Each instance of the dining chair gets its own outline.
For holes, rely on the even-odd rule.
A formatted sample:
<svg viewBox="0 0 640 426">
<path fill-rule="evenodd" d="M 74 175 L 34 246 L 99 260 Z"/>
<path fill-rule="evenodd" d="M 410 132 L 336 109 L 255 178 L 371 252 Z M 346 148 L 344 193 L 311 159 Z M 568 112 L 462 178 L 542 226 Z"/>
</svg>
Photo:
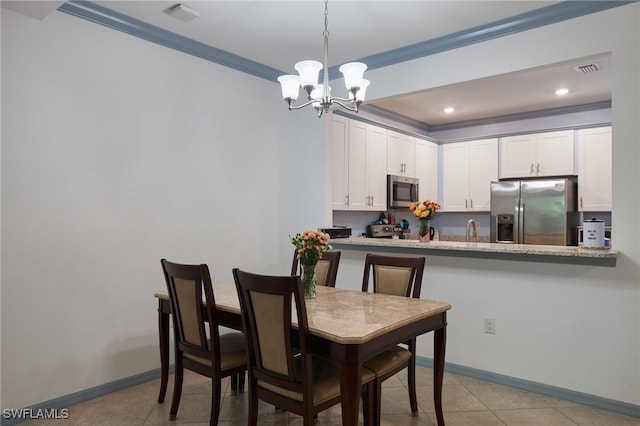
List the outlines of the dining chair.
<svg viewBox="0 0 640 426">
<path fill-rule="evenodd" d="M 244 334 L 239 332 L 219 333 L 214 295 L 209 271 L 207 265 L 189 265 L 173 263 L 162 258 L 161 263 L 168 290 L 173 320 L 175 345 L 175 370 L 173 398 L 170 410 L 170 420 L 175 420 L 180 402 L 185 368 L 212 379 L 212 390 L 210 424 L 217 426 L 221 396 L 221 379 L 230 376 L 232 391 L 242 391 L 247 368 L 246 341 Z"/>
<path fill-rule="evenodd" d="M 248 350 L 249 400 L 249 426 L 257 426 L 258 400 L 262 400 L 279 408 L 302 416 L 304 426 L 312 425 L 317 414 L 341 402 L 340 379 L 340 370 L 336 364 L 311 352 L 306 306 L 300 276 L 269 276 L 253 274 L 234 268 L 233 274 L 239 297 Z M 363 416 L 366 425 L 370 426 L 374 399 L 373 372 L 363 368 L 362 379 Z M 297 323 L 294 328 L 293 321 Z"/>
<path fill-rule="evenodd" d="M 330 250 L 322 253 L 322 257 L 318 262 L 315 269 L 317 281 L 317 285 L 322 285 L 331 287 L 335 287 L 341 252 Z M 294 254 L 291 271 L 291 275 L 301 275 L 299 259 L 297 258 L 298 253 L 298 249 L 295 249 Z"/>
<path fill-rule="evenodd" d="M 362 288 L 362 292 L 368 292 L 371 272 L 372 276 L 373 292 L 397 296 L 419 298 L 421 289 L 425 261 L 425 257 L 404 257 L 376 255 L 368 253 L 366 257 Z M 414 415 L 418 414 L 416 391 L 416 338 L 403 343 L 406 347 L 398 345 L 378 355 L 365 363 L 364 366 L 376 373 L 375 384 L 376 388 L 374 406 L 375 413 L 374 418 L 379 422 L 381 409 L 381 395 L 382 383 L 407 367 L 408 373 L 408 388 L 411 411 Z"/>
</svg>

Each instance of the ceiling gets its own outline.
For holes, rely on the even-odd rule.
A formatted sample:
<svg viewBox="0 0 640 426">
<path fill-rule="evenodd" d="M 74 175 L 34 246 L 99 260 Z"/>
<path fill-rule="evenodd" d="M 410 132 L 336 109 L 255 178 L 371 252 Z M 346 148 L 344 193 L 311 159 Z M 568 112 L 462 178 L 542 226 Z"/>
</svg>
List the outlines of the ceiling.
<svg viewBox="0 0 640 426">
<path fill-rule="evenodd" d="M 203 1 L 185 0 L 181 3 L 197 11 L 200 16 L 186 23 L 168 15 L 165 11 L 179 1 L 97 1 L 93 3 L 160 28 L 287 73 L 294 73 L 293 64 L 302 59 L 322 59 L 322 34 L 324 27 L 324 4 L 319 0 L 275 1 Z M 364 103 L 428 125 L 437 125 L 489 118 L 517 113 L 550 109 L 610 100 L 611 84 L 611 59 L 609 54 L 560 64 L 466 82 L 402 96 Z M 504 0 L 494 1 L 477 0 L 461 1 L 414 0 L 410 1 L 353 1 L 333 0 L 328 3 L 329 46 L 329 65 L 333 66 L 371 56 L 393 52 L 404 47 L 534 11 L 561 2 L 555 1 Z M 41 19 L 62 2 L 48 1 L 2 1 L 2 6 Z M 574 66 L 598 62 L 599 72 L 585 74 L 575 71 Z M 562 98 L 552 93 L 560 86 L 570 88 L 570 93 Z M 456 113 L 446 115 L 442 110 L 446 106 L 456 107 Z"/>
</svg>

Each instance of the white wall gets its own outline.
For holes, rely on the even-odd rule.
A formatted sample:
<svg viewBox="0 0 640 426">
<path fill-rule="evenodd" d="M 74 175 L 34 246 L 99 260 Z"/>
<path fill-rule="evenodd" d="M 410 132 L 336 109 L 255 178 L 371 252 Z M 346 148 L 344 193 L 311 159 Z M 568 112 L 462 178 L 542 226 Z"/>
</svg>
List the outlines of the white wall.
<svg viewBox="0 0 640 426">
<path fill-rule="evenodd" d="M 232 281 L 231 269 L 236 266 L 254 271 L 287 273 L 293 249 L 287 235 L 323 224 L 324 141 L 323 124 L 312 111 L 289 113 L 280 96 L 280 86 L 57 12 L 39 21 L 2 9 L 2 409 L 23 407 L 159 367 L 156 306 L 152 293 L 165 287 L 159 261 L 162 256 L 178 261 L 210 264 L 214 281 Z"/>
<path fill-rule="evenodd" d="M 564 265 L 428 256 L 421 296 L 449 301 L 453 307 L 449 316 L 447 361 L 453 363 L 582 392 L 633 404 L 640 404 L 640 227 L 638 220 L 640 173 L 638 167 L 640 156 L 640 24 L 640 5 L 635 3 L 622 7 L 389 67 L 370 71 L 369 78 L 373 83 L 366 94 L 372 98 L 413 91 L 576 58 L 611 51 L 613 56 L 612 120 L 613 124 L 613 209 L 612 218 L 615 246 L 621 253 L 615 268 Z M 362 274 L 363 252 L 348 252 L 341 260 L 338 282 L 353 282 L 357 290 Z M 483 319 L 486 315 L 496 317 L 497 335 L 483 334 Z M 431 356 L 431 337 L 420 340 L 420 355 Z"/>
</svg>

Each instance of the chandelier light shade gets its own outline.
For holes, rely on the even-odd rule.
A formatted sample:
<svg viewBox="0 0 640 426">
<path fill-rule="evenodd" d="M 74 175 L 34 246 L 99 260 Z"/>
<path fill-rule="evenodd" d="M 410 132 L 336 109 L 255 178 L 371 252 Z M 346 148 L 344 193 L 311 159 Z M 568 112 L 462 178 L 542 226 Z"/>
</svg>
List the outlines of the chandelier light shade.
<svg viewBox="0 0 640 426">
<path fill-rule="evenodd" d="M 346 88 L 348 92 L 348 98 L 332 97 L 329 84 L 328 71 L 328 0 L 325 0 L 324 45 L 324 63 L 313 60 L 304 60 L 296 63 L 294 67 L 299 75 L 281 75 L 277 80 L 281 85 L 283 98 L 288 104 L 289 110 L 300 109 L 311 105 L 317 110 L 319 118 L 327 111 L 335 104 L 357 114 L 359 105 L 364 101 L 366 89 L 370 85 L 370 81 L 363 78 L 368 65 L 358 62 L 353 62 L 345 64 L 339 67 L 339 71 L 343 74 Z M 299 105 L 293 105 L 299 95 L 299 90 L 302 86 L 307 95 L 307 102 Z M 323 71 L 323 82 L 318 84 L 319 71 Z"/>
</svg>

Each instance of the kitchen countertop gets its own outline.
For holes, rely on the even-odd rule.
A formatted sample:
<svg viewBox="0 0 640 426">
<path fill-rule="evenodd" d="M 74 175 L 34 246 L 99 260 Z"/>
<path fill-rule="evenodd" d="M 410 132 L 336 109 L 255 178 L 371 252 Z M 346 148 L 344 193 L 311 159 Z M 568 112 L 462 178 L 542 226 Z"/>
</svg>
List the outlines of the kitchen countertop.
<svg viewBox="0 0 640 426">
<path fill-rule="evenodd" d="M 404 240 L 400 239 L 374 238 L 337 238 L 331 240 L 331 245 L 337 249 L 366 250 L 372 251 L 418 253 L 426 255 L 468 257 L 555 263 L 578 264 L 584 264 L 596 266 L 615 266 L 619 251 L 611 249 L 587 249 L 580 247 L 572 246 L 532 245 L 476 242 L 442 241 L 433 241 L 426 243 L 413 239 Z"/>
</svg>

